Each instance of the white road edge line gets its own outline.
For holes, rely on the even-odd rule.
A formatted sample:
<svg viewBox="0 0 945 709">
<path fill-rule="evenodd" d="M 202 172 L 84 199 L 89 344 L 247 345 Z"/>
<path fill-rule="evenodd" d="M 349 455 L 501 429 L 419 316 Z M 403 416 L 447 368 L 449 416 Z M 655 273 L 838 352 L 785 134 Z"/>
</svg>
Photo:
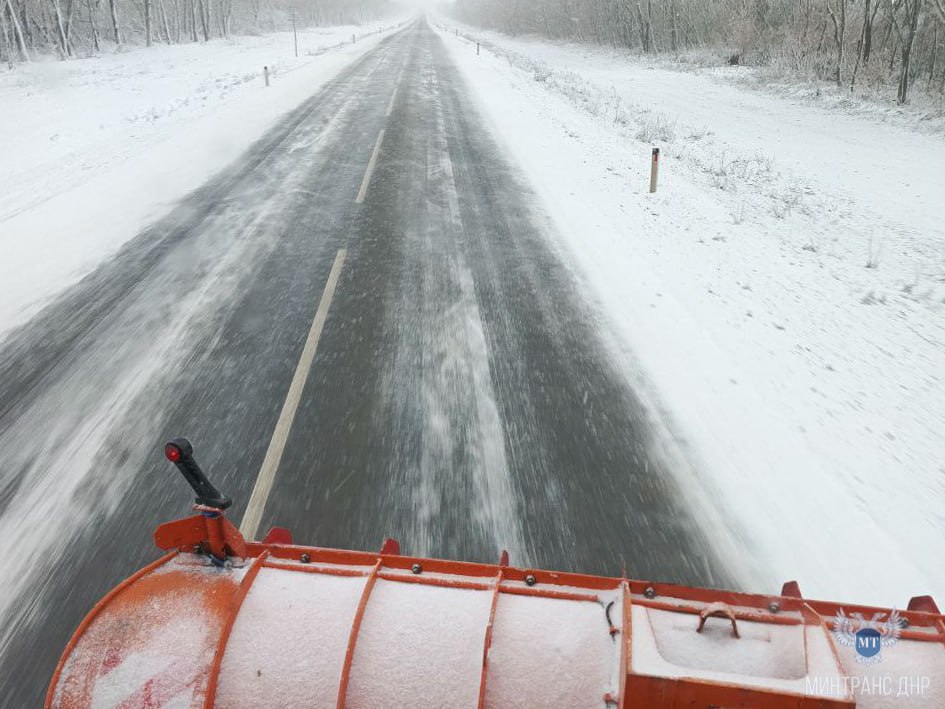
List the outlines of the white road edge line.
<svg viewBox="0 0 945 709">
<path fill-rule="evenodd" d="M 385 132 L 383 128 L 379 133 L 375 146 L 370 159 L 359 191 L 355 201 L 359 204 L 364 202 L 370 180 L 374 170 Z"/>
<path fill-rule="evenodd" d="M 274 481 L 311 367 L 346 256 L 346 249 L 341 249 L 337 253 L 314 317 L 311 327 L 263 462 L 240 526 L 240 533 L 247 539 L 254 539 L 262 519 L 263 512 L 273 486 Z"/>
</svg>

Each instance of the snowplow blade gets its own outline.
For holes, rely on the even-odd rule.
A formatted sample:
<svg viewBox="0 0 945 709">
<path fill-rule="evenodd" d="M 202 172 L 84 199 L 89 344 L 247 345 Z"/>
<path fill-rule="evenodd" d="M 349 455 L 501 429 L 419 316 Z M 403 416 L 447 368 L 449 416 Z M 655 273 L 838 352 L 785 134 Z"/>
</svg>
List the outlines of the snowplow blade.
<svg viewBox="0 0 945 709">
<path fill-rule="evenodd" d="M 495 565 L 403 556 L 397 541 L 386 539 L 379 554 L 294 545 L 289 530 L 274 527 L 261 542 L 248 542 L 224 515 L 231 502 L 208 482 L 185 439 L 169 442 L 164 451 L 195 490 L 197 515 L 158 526 L 155 544 L 168 553 L 117 586 L 90 611 L 65 648 L 47 693 L 46 706 L 62 709 L 93 707 L 257 708 L 264 707 L 556 707 L 825 709 L 898 705 L 932 709 L 945 708 L 945 620 L 931 596 L 914 597 L 905 611 L 806 600 L 795 582 L 785 584 L 779 596 L 764 596 L 607 577 L 511 567 L 505 551 Z"/>
<path fill-rule="evenodd" d="M 854 696 L 863 682 L 884 682 L 884 677 L 935 678 L 909 706 L 945 707 L 945 628 L 938 613 L 905 611 L 909 626 L 881 664 L 859 665 L 851 648 L 837 644 L 828 625 L 839 606 L 787 596 L 765 597 L 537 570 L 268 543 L 246 543 L 246 559 L 231 559 L 224 567 L 212 564 L 198 544 L 185 544 L 121 584 L 92 610 L 64 653 L 46 699 L 49 707 L 276 707 L 388 707 L 392 706 L 561 707 L 870 707 L 869 697 Z M 847 613 L 876 611 L 847 605 Z"/>
</svg>

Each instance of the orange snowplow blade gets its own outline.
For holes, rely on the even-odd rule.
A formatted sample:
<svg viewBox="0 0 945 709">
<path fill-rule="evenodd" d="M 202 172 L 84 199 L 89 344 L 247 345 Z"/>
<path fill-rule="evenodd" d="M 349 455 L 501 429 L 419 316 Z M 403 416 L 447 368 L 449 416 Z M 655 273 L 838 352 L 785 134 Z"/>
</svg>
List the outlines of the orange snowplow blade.
<svg viewBox="0 0 945 709">
<path fill-rule="evenodd" d="M 761 596 L 687 588 L 638 581 L 401 556 L 397 545 L 389 542 L 379 554 L 293 546 L 284 532 L 272 532 L 265 543 L 245 543 L 245 559 L 233 558 L 223 567 L 209 563 L 198 517 L 159 528 L 156 538 L 164 546 L 172 540 L 181 546 L 116 588 L 92 610 L 66 649 L 46 697 L 48 707 L 442 707 L 775 707 L 808 708 L 888 706 L 888 697 L 862 688 L 881 689 L 890 680 L 893 695 L 903 687 L 915 689 L 906 707 L 945 707 L 945 624 L 933 605 L 901 613 L 909 623 L 895 646 L 883 650 L 884 662 L 870 665 L 855 662 L 854 650 L 837 642 L 828 625 L 840 606 L 791 596 Z M 868 616 L 885 609 L 845 606 L 845 613 Z"/>
<path fill-rule="evenodd" d="M 171 552 L 119 585 L 92 609 L 65 649 L 47 693 L 47 708 L 241 707 L 598 707 L 703 709 L 885 707 L 902 697 L 910 708 L 945 708 L 945 619 L 930 596 L 913 597 L 906 612 L 805 600 L 796 582 L 785 583 L 780 596 L 762 596 L 613 578 L 513 568 L 505 551 L 497 565 L 402 557 L 398 541 L 386 539 L 379 554 L 293 545 L 290 532 L 276 527 L 260 542 L 247 542 L 224 515 L 232 501 L 211 484 L 194 459 L 190 441 L 180 438 L 165 445 L 165 456 L 178 467 L 196 494 L 197 515 L 161 525 L 154 534 L 157 547 Z"/>
</svg>

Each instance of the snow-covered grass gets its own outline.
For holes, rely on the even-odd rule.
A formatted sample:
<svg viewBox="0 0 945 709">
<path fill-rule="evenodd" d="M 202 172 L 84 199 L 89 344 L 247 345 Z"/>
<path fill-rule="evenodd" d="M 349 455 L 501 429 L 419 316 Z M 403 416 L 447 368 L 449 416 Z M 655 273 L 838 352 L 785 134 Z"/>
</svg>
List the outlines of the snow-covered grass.
<svg viewBox="0 0 945 709">
<path fill-rule="evenodd" d="M 945 195 L 945 140 L 892 121 L 875 120 L 721 80 L 711 72 L 671 71 L 601 50 L 523 40 L 461 28 L 460 36 L 444 31 L 444 40 L 479 99 L 483 113 L 550 213 L 587 287 L 615 328 L 615 355 L 664 421 L 678 476 L 695 512 L 744 572 L 743 585 L 769 592 L 796 576 L 806 594 L 903 606 L 910 594 L 945 593 L 945 572 L 928 561 L 945 551 Z M 659 192 L 648 194 L 651 145 L 662 149 Z M 470 39 L 483 42 L 480 57 Z"/>
<path fill-rule="evenodd" d="M 820 72 L 812 65 L 818 61 L 815 57 L 799 60 L 794 56 L 773 56 L 766 59 L 766 63 L 733 66 L 728 64 L 729 53 L 704 49 L 692 49 L 673 56 L 665 54 L 647 55 L 631 55 L 626 51 L 595 48 L 593 52 L 599 55 L 614 54 L 631 58 L 652 68 L 695 72 L 720 80 L 783 96 L 791 101 L 901 126 L 916 128 L 923 132 L 945 135 L 945 98 L 940 94 L 925 92 L 926 81 L 920 79 L 913 84 L 907 105 L 898 105 L 896 95 L 896 82 L 890 79 L 881 61 L 861 69 L 853 91 L 849 85 L 849 76 L 845 75 L 843 85 L 839 87 L 834 80 L 812 78 Z"/>
<path fill-rule="evenodd" d="M 362 25 L 304 29 L 299 32 L 299 56 L 295 58 L 292 33 L 214 40 L 208 43 L 156 47 L 63 62 L 41 61 L 0 72 L 0 155 L 5 156 L 0 177 L 0 280 L 3 284 L 0 306 L 0 334 L 26 320 L 62 288 L 79 279 L 183 196 L 233 160 L 284 115 L 402 24 L 405 18 L 390 18 Z M 264 86 L 263 67 L 269 66 L 271 87 Z"/>
<path fill-rule="evenodd" d="M 630 65 L 637 71 L 686 73 L 782 96 L 792 102 L 862 117 L 924 132 L 945 136 L 945 100 L 940 96 L 927 94 L 921 90 L 922 82 L 914 85 L 907 105 L 897 105 L 895 86 L 884 85 L 885 80 L 869 83 L 860 71 L 861 80 L 852 92 L 846 82 L 838 87 L 834 81 L 811 79 L 812 70 L 804 72 L 788 67 L 785 62 L 775 56 L 762 65 L 729 65 L 728 58 L 732 52 L 703 48 L 694 48 L 674 54 L 668 53 L 645 54 L 640 51 L 585 43 L 553 42 L 544 38 L 526 35 L 512 38 L 502 34 L 471 27 L 450 19 L 442 22 L 469 40 L 479 40 L 483 45 L 499 51 L 511 49 L 536 61 L 567 67 L 580 65 L 582 75 L 589 77 L 600 70 L 611 73 L 617 68 Z"/>
<path fill-rule="evenodd" d="M 832 81 L 800 78 L 796 71 L 776 63 L 766 66 L 749 68 L 740 71 L 735 68 L 712 68 L 711 72 L 721 79 L 737 82 L 749 87 L 779 94 L 790 100 L 839 112 L 902 126 L 909 126 L 931 134 L 945 135 L 945 97 L 924 92 L 922 80 L 913 85 L 908 103 L 904 105 L 897 105 L 895 82 L 881 81 L 868 84 L 863 76 L 853 92 L 845 82 L 841 87 Z"/>
</svg>

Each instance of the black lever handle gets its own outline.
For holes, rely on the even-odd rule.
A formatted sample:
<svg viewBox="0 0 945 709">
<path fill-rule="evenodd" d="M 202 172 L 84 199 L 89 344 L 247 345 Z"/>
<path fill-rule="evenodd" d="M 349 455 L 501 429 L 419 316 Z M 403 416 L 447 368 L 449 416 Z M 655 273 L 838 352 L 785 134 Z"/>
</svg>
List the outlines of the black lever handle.
<svg viewBox="0 0 945 709">
<path fill-rule="evenodd" d="M 166 458 L 174 463 L 190 485 L 196 494 L 196 503 L 223 510 L 231 506 L 232 500 L 218 491 L 209 481 L 193 457 L 193 446 L 186 438 L 178 438 L 167 443 L 164 450 Z"/>
</svg>

